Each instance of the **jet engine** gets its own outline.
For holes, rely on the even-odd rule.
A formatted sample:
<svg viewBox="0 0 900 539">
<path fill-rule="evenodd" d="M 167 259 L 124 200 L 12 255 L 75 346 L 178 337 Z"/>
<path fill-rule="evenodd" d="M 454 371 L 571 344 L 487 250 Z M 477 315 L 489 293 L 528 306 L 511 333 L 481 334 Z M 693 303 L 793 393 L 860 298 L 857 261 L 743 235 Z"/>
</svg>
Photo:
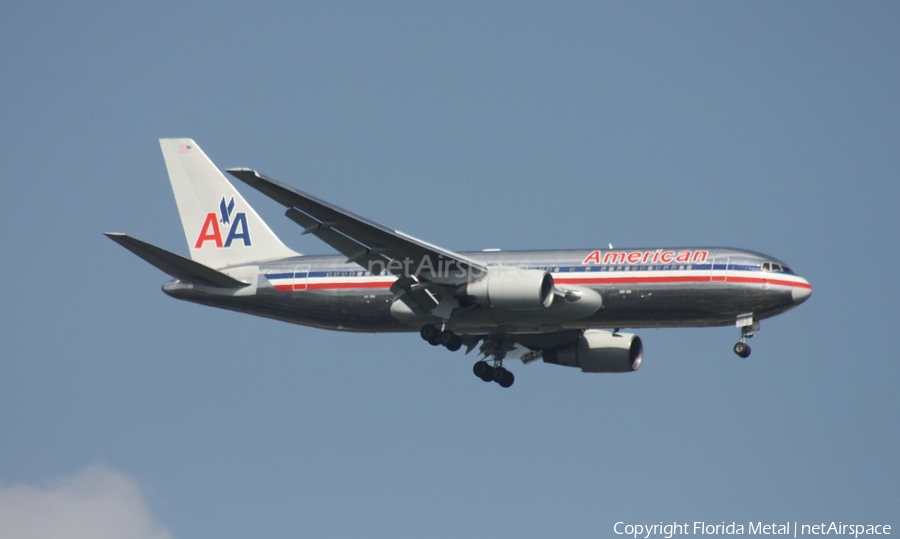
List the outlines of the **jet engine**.
<svg viewBox="0 0 900 539">
<path fill-rule="evenodd" d="M 584 330 L 582 335 L 576 343 L 565 347 L 543 351 L 543 360 L 548 363 L 572 367 L 579 367 L 583 372 L 600 373 L 609 373 L 632 372 L 640 368 L 642 362 L 643 350 L 641 339 L 634 334 L 616 333 L 593 329 Z"/>
<path fill-rule="evenodd" d="M 490 269 L 488 274 L 480 280 L 462 285 L 457 291 L 456 296 L 475 303 L 511 310 L 527 310 L 548 308 L 552 305 L 554 297 L 554 282 L 552 276 L 547 271 L 511 268 L 495 267 Z"/>
</svg>

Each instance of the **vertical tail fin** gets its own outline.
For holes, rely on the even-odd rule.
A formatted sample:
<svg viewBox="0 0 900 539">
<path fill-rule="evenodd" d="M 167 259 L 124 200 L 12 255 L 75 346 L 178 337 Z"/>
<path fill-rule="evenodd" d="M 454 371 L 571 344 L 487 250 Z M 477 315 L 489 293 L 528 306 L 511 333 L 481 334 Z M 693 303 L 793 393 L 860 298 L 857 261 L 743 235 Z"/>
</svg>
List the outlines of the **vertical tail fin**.
<svg viewBox="0 0 900 539">
<path fill-rule="evenodd" d="M 286 247 L 192 139 L 159 139 L 161 147 L 192 259 L 209 267 L 218 268 L 297 256 L 296 252 Z"/>
</svg>

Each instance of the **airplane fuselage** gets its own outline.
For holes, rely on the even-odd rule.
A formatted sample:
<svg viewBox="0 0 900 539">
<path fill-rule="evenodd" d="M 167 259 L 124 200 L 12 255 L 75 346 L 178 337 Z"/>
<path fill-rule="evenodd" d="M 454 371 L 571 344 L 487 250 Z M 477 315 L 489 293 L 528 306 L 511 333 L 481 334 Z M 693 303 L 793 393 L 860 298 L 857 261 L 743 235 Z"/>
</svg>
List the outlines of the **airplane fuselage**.
<svg viewBox="0 0 900 539">
<path fill-rule="evenodd" d="M 472 304 L 456 310 L 448 327 L 469 333 L 514 332 L 525 333 L 594 328 L 696 327 L 733 325 L 740 315 L 751 312 L 756 321 L 780 314 L 805 300 L 811 290 L 807 281 L 793 273 L 777 259 L 747 250 L 690 247 L 680 248 L 544 251 L 472 252 L 462 254 L 485 265 L 548 271 L 558 287 L 599 294 L 600 304 L 581 299 L 569 302 L 558 298 L 549 308 L 512 310 Z M 243 268 L 244 274 L 257 273 L 256 287 L 242 295 L 222 294 L 222 290 L 173 280 L 162 289 L 174 298 L 324 329 L 367 332 L 417 332 L 423 321 L 397 309 L 397 300 L 390 287 L 397 279 L 392 275 L 374 275 L 342 256 L 300 256 Z"/>
</svg>

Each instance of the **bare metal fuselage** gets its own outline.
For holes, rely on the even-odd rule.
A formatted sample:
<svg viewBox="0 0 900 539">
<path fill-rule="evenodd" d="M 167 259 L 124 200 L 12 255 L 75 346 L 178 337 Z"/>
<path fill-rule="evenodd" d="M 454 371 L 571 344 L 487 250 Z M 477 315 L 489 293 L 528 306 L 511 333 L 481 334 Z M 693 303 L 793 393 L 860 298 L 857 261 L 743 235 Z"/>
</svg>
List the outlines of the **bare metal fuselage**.
<svg viewBox="0 0 900 539">
<path fill-rule="evenodd" d="M 539 333 L 597 328 L 693 327 L 734 325 L 740 316 L 751 313 L 756 321 L 783 313 L 805 300 L 811 290 L 807 281 L 789 272 L 763 271 L 764 263 L 778 261 L 761 253 L 723 248 L 678 248 L 604 251 L 602 259 L 597 251 L 580 250 L 562 251 L 475 252 L 463 254 L 488 266 L 547 270 L 557 286 L 599 297 L 600 305 L 584 299 L 572 301 L 558 299 L 547 309 L 511 310 L 476 304 L 460 306 L 445 323 L 447 327 L 465 334 L 516 333 Z M 174 280 L 163 286 L 164 292 L 179 299 L 317 328 L 365 332 L 413 332 L 432 320 L 398 313 L 396 295 L 389 289 L 395 278 L 389 275 L 373 275 L 340 256 L 303 256 L 234 269 L 245 278 L 255 274 L 254 287 L 239 293 Z M 702 257 L 676 259 L 677 253 L 703 253 Z"/>
</svg>

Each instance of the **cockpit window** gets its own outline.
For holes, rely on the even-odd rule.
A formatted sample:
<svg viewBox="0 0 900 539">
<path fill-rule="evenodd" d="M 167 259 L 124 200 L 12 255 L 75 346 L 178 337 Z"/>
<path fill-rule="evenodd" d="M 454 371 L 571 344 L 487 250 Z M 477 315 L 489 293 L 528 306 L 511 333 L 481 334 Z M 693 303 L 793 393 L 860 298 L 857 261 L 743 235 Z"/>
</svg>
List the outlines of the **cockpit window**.
<svg viewBox="0 0 900 539">
<path fill-rule="evenodd" d="M 764 262 L 761 267 L 762 271 L 769 272 L 791 274 L 789 275 L 794 275 L 794 272 L 790 268 L 785 265 L 773 262 Z"/>
</svg>

